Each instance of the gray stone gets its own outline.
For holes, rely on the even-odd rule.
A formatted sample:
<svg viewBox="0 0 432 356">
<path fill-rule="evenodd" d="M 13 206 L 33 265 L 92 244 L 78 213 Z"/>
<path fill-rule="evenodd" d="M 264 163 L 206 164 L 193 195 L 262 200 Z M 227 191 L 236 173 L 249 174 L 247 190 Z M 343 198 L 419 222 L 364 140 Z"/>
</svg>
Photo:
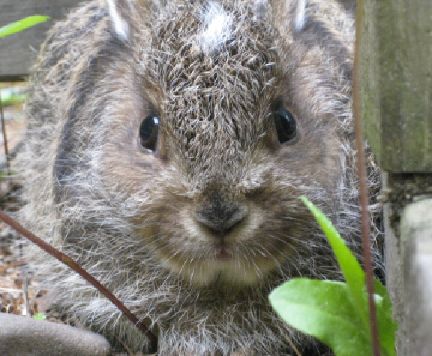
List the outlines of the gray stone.
<svg viewBox="0 0 432 356">
<path fill-rule="evenodd" d="M 19 316 L 10 314 L 0 313 L 0 355 L 7 356 L 11 356 L 42 355 L 46 356 L 55 355 L 70 356 L 74 355 L 85 356 L 101 356 L 110 354 L 110 346 L 107 340 L 101 335 L 91 332 L 66 325 L 45 321 L 41 321 L 35 320 L 29 317 Z"/>
</svg>

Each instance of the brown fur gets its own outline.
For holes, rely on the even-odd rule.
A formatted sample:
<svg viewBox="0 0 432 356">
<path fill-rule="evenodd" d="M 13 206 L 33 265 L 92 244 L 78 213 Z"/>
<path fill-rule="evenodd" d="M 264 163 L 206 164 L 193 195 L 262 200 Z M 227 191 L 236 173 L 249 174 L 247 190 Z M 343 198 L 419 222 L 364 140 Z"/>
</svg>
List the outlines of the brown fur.
<svg viewBox="0 0 432 356">
<path fill-rule="evenodd" d="M 32 79 L 33 87 L 28 105 L 29 127 L 26 146 L 20 158 L 25 187 L 23 197 L 27 203 L 20 215 L 29 228 L 69 254 L 103 282 L 141 318 L 148 318 L 159 331 L 159 354 L 170 355 L 229 353 L 244 350 L 248 354 L 287 354 L 290 348 L 289 338 L 301 348 L 311 342 L 282 324 L 266 302 L 269 290 L 290 277 L 338 278 L 337 268 L 326 242 L 298 197 L 305 194 L 331 217 L 353 248 L 358 248 L 357 193 L 352 144 L 351 79 L 353 28 L 352 13 L 336 1 L 309 1 L 305 28 L 293 31 L 296 1 L 215 1 L 234 17 L 230 40 L 208 53 L 199 43 L 205 1 L 172 1 L 156 5 L 147 0 L 123 2 L 118 10 L 129 29 L 127 40 L 115 34 L 105 2 L 93 0 L 79 8 L 54 27 L 44 45 Z M 73 273 L 44 256 L 37 267 L 56 293 L 57 303 L 91 327 L 137 351 L 146 348 L 147 341 L 113 306 Z M 214 208 L 217 200 L 226 209 L 235 205 L 247 212 L 244 220 L 223 239 L 233 258 L 226 262 L 216 258 L 221 239 L 197 222 L 196 211 Z M 279 145 L 271 116 L 272 104 L 279 99 L 295 115 L 300 132 L 295 142 Z M 162 121 L 157 154 L 141 149 L 137 134 L 143 117 L 156 110 Z M 377 187 L 377 170 L 371 165 L 371 188 Z"/>
</svg>

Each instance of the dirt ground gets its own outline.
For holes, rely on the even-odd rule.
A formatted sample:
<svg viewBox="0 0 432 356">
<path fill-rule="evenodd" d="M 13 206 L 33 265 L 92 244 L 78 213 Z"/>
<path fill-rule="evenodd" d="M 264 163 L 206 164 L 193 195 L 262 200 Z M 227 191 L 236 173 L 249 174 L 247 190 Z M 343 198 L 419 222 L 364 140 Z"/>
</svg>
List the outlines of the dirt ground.
<svg viewBox="0 0 432 356">
<path fill-rule="evenodd" d="M 33 315 L 41 311 L 42 303 L 38 300 L 46 294 L 32 280 L 32 271 L 26 266 L 24 250 L 28 243 L 5 224 L 0 221 L 0 312 L 11 313 L 21 315 Z M 13 161 L 23 139 L 25 130 L 25 120 L 22 103 L 9 106 L 3 107 L 3 113 L 10 159 L 10 170 L 6 162 L 6 158 L 4 146 L 3 131 L 0 137 L 0 209 L 13 217 L 20 205 L 18 197 L 20 188 L 17 174 L 13 169 Z M 0 84 L 0 91 L 2 96 L 10 90 L 25 91 L 25 83 L 17 84 Z"/>
</svg>

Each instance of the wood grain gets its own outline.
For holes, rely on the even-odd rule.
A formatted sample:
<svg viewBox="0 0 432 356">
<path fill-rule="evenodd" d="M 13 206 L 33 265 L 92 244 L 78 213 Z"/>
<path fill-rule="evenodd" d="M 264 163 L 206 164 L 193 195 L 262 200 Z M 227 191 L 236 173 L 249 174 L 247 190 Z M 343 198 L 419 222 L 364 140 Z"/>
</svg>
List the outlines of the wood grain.
<svg viewBox="0 0 432 356">
<path fill-rule="evenodd" d="M 362 54 L 362 111 L 368 140 L 377 156 L 382 168 L 393 173 L 432 173 L 432 27 L 430 19 L 432 18 L 432 2 L 421 0 L 365 0 L 365 23 L 363 31 Z"/>
</svg>

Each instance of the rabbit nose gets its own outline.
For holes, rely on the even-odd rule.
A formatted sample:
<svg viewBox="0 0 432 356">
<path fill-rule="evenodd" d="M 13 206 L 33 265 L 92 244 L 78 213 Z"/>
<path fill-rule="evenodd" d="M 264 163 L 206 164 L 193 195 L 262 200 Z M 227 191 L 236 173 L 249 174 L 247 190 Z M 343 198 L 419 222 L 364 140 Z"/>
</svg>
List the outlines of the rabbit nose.
<svg viewBox="0 0 432 356">
<path fill-rule="evenodd" d="M 198 210 L 195 215 L 197 221 L 213 232 L 219 235 L 224 235 L 231 231 L 236 226 L 244 220 L 248 213 L 248 210 L 246 206 L 242 206 L 235 204 L 216 200 Z"/>
</svg>

